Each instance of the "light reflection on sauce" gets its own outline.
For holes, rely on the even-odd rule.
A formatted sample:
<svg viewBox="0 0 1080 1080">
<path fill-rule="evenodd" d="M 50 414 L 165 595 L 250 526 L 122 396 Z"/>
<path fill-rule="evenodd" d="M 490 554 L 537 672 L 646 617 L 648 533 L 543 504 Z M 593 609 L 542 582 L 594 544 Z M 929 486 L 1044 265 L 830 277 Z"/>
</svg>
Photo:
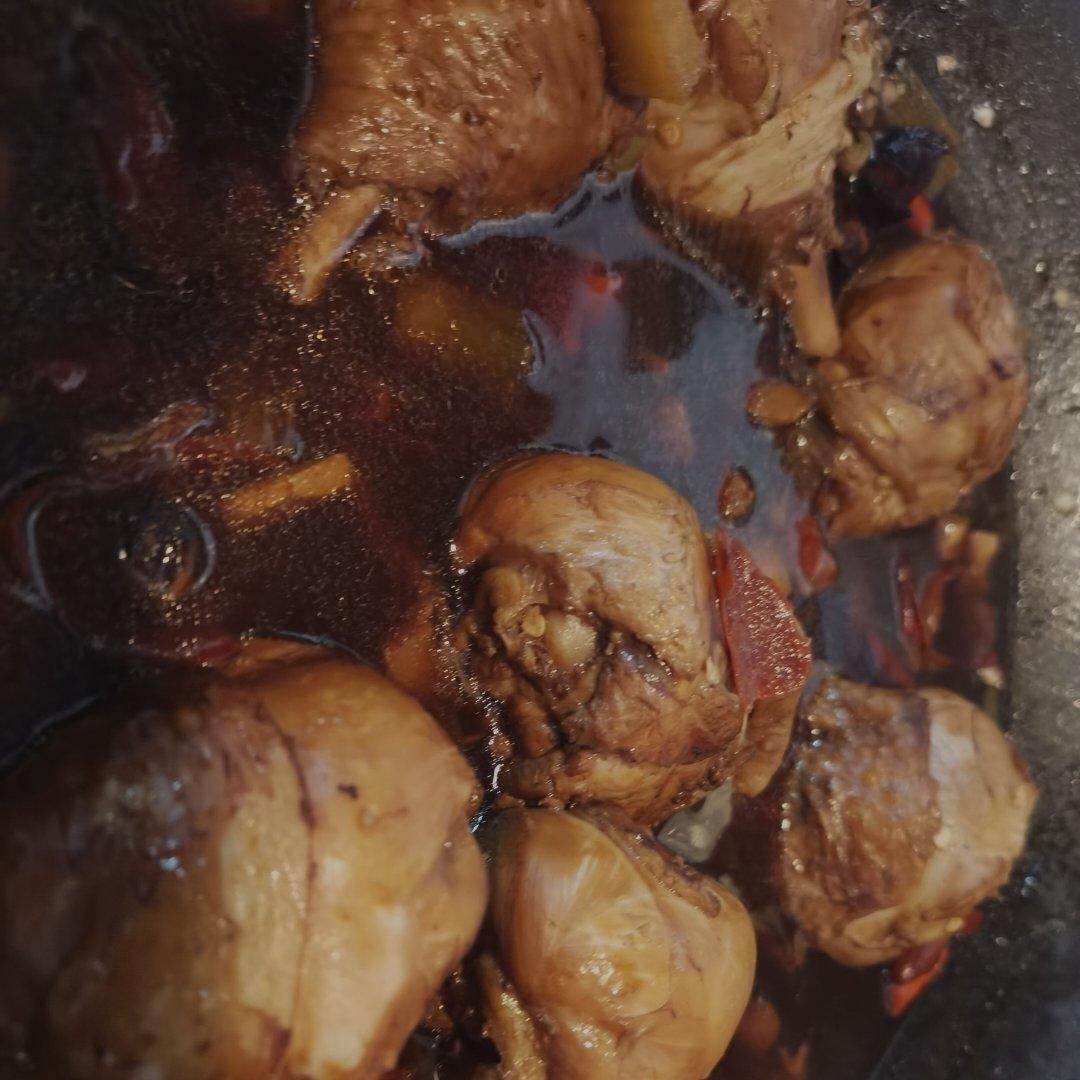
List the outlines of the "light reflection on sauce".
<svg viewBox="0 0 1080 1080">
<path fill-rule="evenodd" d="M 295 430 L 289 453 L 300 443 L 308 460 L 345 451 L 361 479 L 354 492 L 255 529 L 232 529 L 217 515 L 220 496 L 260 473 L 259 463 L 203 453 L 129 482 L 88 482 L 39 517 L 37 543 L 49 594 L 71 625 L 100 647 L 166 655 L 171 643 L 256 629 L 326 636 L 370 658 L 413 599 L 424 563 L 438 560 L 459 499 L 479 469 L 523 447 L 554 446 L 615 456 L 661 476 L 693 501 L 707 529 L 715 524 L 717 488 L 731 464 L 748 469 L 757 490 L 757 507 L 743 532 L 764 561 L 784 559 L 791 547 L 792 491 L 771 446 L 772 436 L 747 421 L 743 401 L 774 336 L 724 288 L 665 248 L 636 212 L 628 178 L 608 188 L 590 181 L 560 215 L 530 217 L 502 228 L 484 227 L 435 250 L 430 267 L 400 272 L 396 283 L 373 286 L 343 270 L 326 299 L 309 309 L 276 312 L 270 295 L 243 348 L 231 342 L 155 373 L 153 359 L 136 350 L 118 354 L 129 366 L 119 377 L 137 403 L 124 412 L 110 399 L 107 412 L 113 431 L 137 426 L 151 411 L 185 399 L 207 404 L 218 419 L 208 445 L 248 399 L 288 401 Z M 155 499 L 187 504 L 213 531 L 217 546 L 214 573 L 206 587 L 181 598 L 142 595 L 126 581 L 118 561 L 126 549 L 131 507 Z M 486 296 L 495 310 L 513 313 L 534 347 L 525 376 L 467 344 L 457 353 L 403 337 L 394 324 L 396 296 L 442 282 Z M 85 436 L 95 432 L 93 402 L 74 422 Z"/>
</svg>

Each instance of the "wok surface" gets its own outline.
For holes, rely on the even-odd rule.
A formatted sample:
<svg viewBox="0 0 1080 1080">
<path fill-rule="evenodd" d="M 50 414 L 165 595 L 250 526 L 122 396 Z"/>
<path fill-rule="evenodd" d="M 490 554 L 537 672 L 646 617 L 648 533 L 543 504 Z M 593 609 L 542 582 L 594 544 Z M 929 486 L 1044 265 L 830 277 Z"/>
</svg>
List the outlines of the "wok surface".
<svg viewBox="0 0 1080 1080">
<path fill-rule="evenodd" d="M 1080 360 L 1080 205 L 1075 196 L 1080 177 L 1080 64 L 1080 7 L 1071 0 L 1014 3 L 1007 0 L 915 0 L 889 16 L 893 36 L 964 137 L 962 179 L 949 194 L 950 207 L 963 231 L 986 243 L 998 261 L 1029 330 L 1033 393 L 1014 459 L 1010 494 L 1017 551 L 1015 605 L 1008 614 L 1011 649 L 1005 717 L 1042 790 L 1033 831 L 1003 904 L 993 907 L 982 932 L 956 949 L 949 974 L 917 1004 L 873 1074 L 874 1080 L 1003 1077 L 1013 1080 L 1065 1080 L 1076 1075 L 1080 1051 L 1080 706 Z M 972 122 L 972 108 L 986 101 L 996 109 L 995 126 L 985 131 Z M 936 56 L 954 54 L 960 66 L 953 74 L 937 74 Z"/>
</svg>

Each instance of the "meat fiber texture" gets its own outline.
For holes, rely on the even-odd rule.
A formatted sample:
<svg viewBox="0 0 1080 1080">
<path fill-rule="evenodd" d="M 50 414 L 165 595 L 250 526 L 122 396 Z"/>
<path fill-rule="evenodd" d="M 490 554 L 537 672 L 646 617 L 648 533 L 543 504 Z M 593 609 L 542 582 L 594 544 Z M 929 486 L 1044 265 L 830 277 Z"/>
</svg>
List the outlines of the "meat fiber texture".
<svg viewBox="0 0 1080 1080">
<path fill-rule="evenodd" d="M 372 185 L 386 194 L 418 198 L 429 206 L 429 223 L 438 230 L 454 229 L 481 218 L 508 216 L 553 206 L 608 147 L 619 111 L 605 90 L 604 65 L 595 18 L 585 0 L 542 0 L 525 4 L 504 0 L 380 0 L 359 4 L 321 0 L 315 6 L 317 37 L 313 91 L 296 138 L 296 150 L 311 184 Z"/>
<path fill-rule="evenodd" d="M 825 476 L 817 501 L 835 536 L 870 536 L 917 525 L 951 510 L 965 493 L 1000 469 L 1009 454 L 1027 400 L 1028 378 L 1022 329 L 995 265 L 980 247 L 943 235 L 871 260 L 845 286 L 838 303 L 842 340 L 836 361 L 818 364 L 815 375 L 826 433 L 823 444 L 812 423 L 803 449 L 793 445 L 795 456 L 817 455 Z"/>
<path fill-rule="evenodd" d="M 548 453 L 503 465 L 477 483 L 464 508 L 454 547 L 454 561 L 468 580 L 468 608 L 455 634 L 475 687 L 500 703 L 515 753 L 499 774 L 503 789 L 522 798 L 609 802 L 644 822 L 657 822 L 728 775 L 740 745 L 746 708 L 732 688 L 705 542 L 692 507 L 664 483 L 628 466 L 598 458 Z"/>
</svg>

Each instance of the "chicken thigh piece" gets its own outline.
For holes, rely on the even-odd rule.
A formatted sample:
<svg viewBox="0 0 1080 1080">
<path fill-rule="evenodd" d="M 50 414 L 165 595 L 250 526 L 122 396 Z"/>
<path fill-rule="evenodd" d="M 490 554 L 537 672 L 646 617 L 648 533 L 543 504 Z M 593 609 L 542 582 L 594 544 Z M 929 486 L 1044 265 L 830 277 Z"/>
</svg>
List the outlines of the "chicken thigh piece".
<svg viewBox="0 0 1080 1080">
<path fill-rule="evenodd" d="M 412 224 L 434 234 L 457 231 L 476 221 L 553 208 L 609 146 L 621 112 L 606 92 L 604 63 L 595 18 L 586 0 L 368 0 L 361 4 L 316 0 L 314 11 L 317 36 L 312 93 L 296 135 L 295 150 L 309 188 L 321 203 L 289 249 L 291 284 L 295 299 L 313 299 L 331 267 L 380 213 L 399 234 Z"/>
<path fill-rule="evenodd" d="M 621 463 L 565 454 L 546 454 L 513 461 L 484 476 L 469 494 L 452 553 L 465 582 L 467 609 L 455 635 L 475 686 L 501 704 L 515 753 L 499 774 L 503 790 L 523 798 L 614 803 L 640 821 L 654 822 L 726 777 L 739 747 L 746 709 L 733 690 L 718 617 L 705 541 L 692 507 L 661 481 Z"/>
<path fill-rule="evenodd" d="M 825 681 L 809 704 L 804 724 L 807 735 L 763 799 L 772 809 L 770 873 L 781 908 L 809 944 L 848 966 L 865 966 L 889 961 L 912 947 L 942 940 L 959 930 L 974 907 L 1004 885 L 1022 848 L 1037 793 L 1017 752 L 988 716 L 956 694 L 938 689 L 907 691 L 877 689 L 833 677 Z"/>
<path fill-rule="evenodd" d="M 606 815 L 546 810 L 510 810 L 499 815 L 490 829 L 493 951 L 478 962 L 490 1033 L 500 1053 L 498 1077 L 513 1080 L 703 1080 L 725 1050 L 750 996 L 755 964 L 755 941 L 750 919 L 736 898 L 714 881 L 690 869 L 653 842 Z"/>
<path fill-rule="evenodd" d="M 994 264 L 980 247 L 943 235 L 871 260 L 856 273 L 840 295 L 841 347 L 836 360 L 818 363 L 815 375 L 823 425 L 813 420 L 794 431 L 788 450 L 793 461 L 819 483 L 818 504 L 834 536 L 870 536 L 917 525 L 949 511 L 963 494 L 998 470 L 1007 458 L 1027 399 L 1028 380 L 1020 322 Z"/>
<path fill-rule="evenodd" d="M 852 142 L 847 111 L 877 77 L 879 64 L 875 35 L 864 4 L 838 0 L 707 0 L 697 6 L 697 23 L 706 43 L 706 67 L 688 101 L 651 100 L 646 117 L 649 134 L 641 164 L 642 178 L 678 233 L 704 249 L 741 285 L 764 299 L 779 294 L 792 302 L 792 320 L 805 353 L 829 356 L 835 347 L 835 328 L 824 264 L 824 251 L 834 243 L 833 173 L 839 153 Z"/>
<path fill-rule="evenodd" d="M 200 684 L 164 707 L 147 706 L 76 722 L 4 783 L 0 798 L 0 1069 L 4 1076 L 98 1080 L 151 1076 L 196 1080 L 212 1077 L 375 1078 L 390 1068 L 434 992 L 472 943 L 486 904 L 486 873 L 467 820 L 476 785 L 467 764 L 421 707 L 364 666 L 307 651 L 267 666 L 244 656 L 243 671 Z"/>
</svg>

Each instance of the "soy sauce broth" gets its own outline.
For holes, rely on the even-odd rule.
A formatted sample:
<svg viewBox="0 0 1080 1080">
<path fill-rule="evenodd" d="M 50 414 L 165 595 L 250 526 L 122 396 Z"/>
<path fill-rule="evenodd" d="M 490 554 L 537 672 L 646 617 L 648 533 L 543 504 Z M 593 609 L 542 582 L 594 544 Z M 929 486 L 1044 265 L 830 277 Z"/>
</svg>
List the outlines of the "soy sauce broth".
<svg viewBox="0 0 1080 1080">
<path fill-rule="evenodd" d="M 218 286 L 212 323 L 223 327 L 220 342 L 200 333 L 194 353 L 154 340 L 155 305 L 138 296 L 129 315 L 135 325 L 122 344 L 55 351 L 31 361 L 30 394 L 12 405 L 64 437 L 63 483 L 46 481 L 32 512 L 31 547 L 38 591 L 80 635 L 102 648 L 155 655 L 198 653 L 200 644 L 252 630 L 283 631 L 332 639 L 369 660 L 415 596 L 424 567 L 437 565 L 463 491 L 482 468 L 522 448 L 546 446 L 609 454 L 659 474 L 693 500 L 706 526 L 715 521 L 718 484 L 729 465 L 740 464 L 753 476 L 758 500 L 746 532 L 783 555 L 793 493 L 772 449 L 772 435 L 746 419 L 745 395 L 779 341 L 778 329 L 737 303 L 727 290 L 667 249 L 636 207 L 630 176 L 607 186 L 591 180 L 559 213 L 481 230 L 433 248 L 428 261 L 377 281 L 343 270 L 317 304 L 297 310 L 264 283 L 265 267 L 254 261 Z M 343 452 L 357 471 L 353 492 L 248 529 L 221 521 L 221 497 L 262 475 Z M 203 586 L 173 600 L 130 580 L 132 532 L 151 526 L 177 506 L 190 511 L 212 543 L 214 565 Z M 192 429 L 165 466 L 146 464 L 137 454 L 104 470 L 90 460 L 103 432 L 128 433 L 171 410 L 192 409 Z M 67 362 L 71 389 L 46 379 Z"/>
<path fill-rule="evenodd" d="M 721 284 L 668 247 L 635 201 L 632 176 L 606 185 L 592 179 L 558 212 L 485 227 L 433 247 L 426 261 L 375 280 L 343 268 L 317 304 L 295 309 L 265 281 L 264 245 L 200 297 L 134 291 L 109 298 L 128 301 L 108 333 L 82 324 L 29 341 L 8 401 L 13 420 L 38 433 L 31 461 L 12 461 L 6 484 L 30 492 L 20 528 L 29 548 L 33 591 L 81 637 L 100 649 L 152 656 L 195 655 L 222 639 L 255 630 L 328 637 L 370 660 L 414 599 L 426 569 L 439 565 L 457 504 L 479 470 L 523 448 L 549 447 L 608 454 L 659 475 L 691 500 L 707 530 L 717 522 L 718 489 L 730 468 L 742 468 L 754 485 L 754 509 L 738 529 L 762 565 L 798 595 L 809 592 L 800 566 L 798 522 L 810 513 L 782 466 L 773 433 L 750 422 L 745 405 L 752 384 L 777 371 L 785 337 L 775 317 L 752 312 Z M 893 585 L 874 586 L 896 562 L 897 540 L 844 545 L 839 557 L 856 568 L 820 608 L 824 658 L 858 675 L 875 661 L 861 655 L 866 635 L 845 632 L 854 612 L 835 598 L 857 580 L 858 620 L 881 623 L 879 637 L 896 649 L 888 602 Z M 336 453 L 347 454 L 357 477 L 353 492 L 252 527 L 232 527 L 221 520 L 222 499 L 248 482 Z M 188 514 L 192 559 L 213 563 L 200 587 L 175 597 L 146 587 L 145 569 L 132 580 L 131 546 L 178 514 Z M 171 412 L 192 414 L 179 454 L 130 453 L 102 466 L 99 449 Z M 916 534 L 900 545 L 915 545 L 925 563 L 927 543 Z"/>
</svg>

